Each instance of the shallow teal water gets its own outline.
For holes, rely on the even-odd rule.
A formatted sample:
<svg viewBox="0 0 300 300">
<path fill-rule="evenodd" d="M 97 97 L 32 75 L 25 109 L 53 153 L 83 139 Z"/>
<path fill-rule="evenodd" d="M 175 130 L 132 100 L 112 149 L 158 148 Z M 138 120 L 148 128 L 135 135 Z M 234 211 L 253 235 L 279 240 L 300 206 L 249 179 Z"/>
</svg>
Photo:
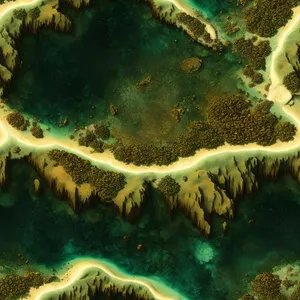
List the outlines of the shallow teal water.
<svg viewBox="0 0 300 300">
<path fill-rule="evenodd" d="M 238 60 L 229 52 L 220 54 L 192 42 L 187 35 L 173 27 L 169 27 L 152 18 L 151 10 L 145 3 L 132 0 L 127 1 L 121 0 L 114 1 L 110 0 L 100 1 L 94 0 L 91 7 L 75 12 L 63 4 L 61 10 L 69 16 L 73 23 L 73 32 L 63 34 L 44 29 L 37 35 L 25 34 L 20 41 L 20 57 L 22 61 L 22 68 L 13 78 L 11 88 L 5 93 L 11 107 L 38 117 L 50 126 L 57 126 L 59 121 L 68 118 L 71 129 L 100 120 L 120 128 L 126 133 L 137 134 L 137 127 L 142 133 L 138 138 L 151 140 L 153 135 L 169 135 L 182 129 L 190 119 L 203 119 L 208 93 L 236 92 L 237 80 L 235 74 L 239 67 Z M 200 71 L 192 74 L 184 74 L 180 66 L 183 59 L 198 55 L 204 62 Z M 178 103 L 187 110 L 179 125 L 171 115 L 172 106 Z M 136 83 L 142 81 L 148 75 L 152 75 L 152 82 L 145 92 L 137 91 Z M 110 116 L 109 109 L 110 102 L 118 107 L 118 116 L 114 118 Z M 193 95 L 197 97 L 196 101 L 192 101 Z"/>
<path fill-rule="evenodd" d="M 210 19 L 214 19 L 218 17 L 223 14 L 225 14 L 234 10 L 237 8 L 236 4 L 238 0 L 212 0 L 208 1 L 204 0 L 190 0 L 194 7 L 198 9 L 199 11 L 203 11 Z"/>
<path fill-rule="evenodd" d="M 251 198 L 247 197 L 239 201 L 237 217 L 234 222 L 229 222 L 229 230 L 224 238 L 220 225 L 223 219 L 215 217 L 212 237 L 208 239 L 203 238 L 200 234 L 180 212 L 171 216 L 159 195 L 152 190 L 141 217 L 132 225 L 118 216 L 111 206 L 99 205 L 76 215 L 69 208 L 65 202 L 57 199 L 41 179 L 43 189 L 40 196 L 35 196 L 32 191 L 33 179 L 39 177 L 26 162 L 14 161 L 9 164 L 8 183 L 6 189 L 2 190 L 0 200 L 0 226 L 7 229 L 1 231 L 0 260 L 5 272 L 10 272 L 22 265 L 18 258 L 18 252 L 30 260 L 31 264 L 45 264 L 49 269 L 58 268 L 67 260 L 83 256 L 108 259 L 129 273 L 162 279 L 167 285 L 177 290 L 190 299 L 200 300 L 229 299 L 236 299 L 246 291 L 248 282 L 259 272 L 266 271 L 282 263 L 299 260 L 300 239 L 296 229 L 300 226 L 300 188 L 290 177 L 281 178 L 278 184 L 264 181 L 259 192 Z M 140 242 L 145 246 L 146 252 L 139 252 L 135 249 Z M 248 224 L 249 219 L 255 219 L 253 226 Z M 129 237 L 128 243 L 123 240 L 124 234 Z"/>
</svg>

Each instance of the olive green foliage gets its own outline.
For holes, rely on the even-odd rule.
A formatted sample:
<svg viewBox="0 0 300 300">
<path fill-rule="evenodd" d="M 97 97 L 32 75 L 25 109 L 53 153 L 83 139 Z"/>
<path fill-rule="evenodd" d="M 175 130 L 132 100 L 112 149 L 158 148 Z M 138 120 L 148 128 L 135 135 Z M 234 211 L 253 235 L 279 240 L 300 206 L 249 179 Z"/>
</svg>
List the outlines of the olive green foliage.
<svg viewBox="0 0 300 300">
<path fill-rule="evenodd" d="M 39 18 L 40 14 L 40 9 L 37 7 L 34 8 L 28 11 L 28 16 L 32 19 L 34 20 L 35 19 Z"/>
<path fill-rule="evenodd" d="M 275 133 L 275 127 L 278 122 L 278 118 L 269 111 L 273 103 L 266 100 L 259 104 L 254 109 L 250 109 L 250 103 L 244 99 L 243 95 L 229 95 L 222 97 L 215 97 L 209 102 L 207 110 L 207 118 L 209 122 L 215 129 L 219 131 L 219 134 L 224 136 L 226 142 L 236 145 L 238 144 L 257 143 L 264 146 L 274 144 L 277 138 L 276 134 L 278 131 L 277 129 Z M 293 139 L 295 132 L 291 131 L 289 126 L 282 126 L 280 136 L 285 135 L 287 136 L 287 141 Z"/>
<path fill-rule="evenodd" d="M 269 273 L 265 272 L 256 276 L 256 277 L 252 282 L 252 287 L 258 297 L 258 299 L 269 300 L 276 300 L 287 299 L 281 294 L 280 289 L 281 281 L 278 275 L 276 275 Z"/>
<path fill-rule="evenodd" d="M 29 124 L 29 122 L 25 120 L 24 116 L 19 112 L 12 112 L 7 115 L 7 120 L 9 124 L 15 128 L 16 128 L 23 131 L 27 129 L 27 127 Z"/>
<path fill-rule="evenodd" d="M 244 69 L 243 70 L 243 74 L 251 79 L 253 84 L 259 84 L 263 83 L 264 79 L 262 74 L 254 70 L 253 69 L 250 65 L 246 65 Z"/>
<path fill-rule="evenodd" d="M 36 124 L 30 128 L 30 130 L 32 134 L 35 138 L 43 138 L 44 136 L 43 131 L 39 125 Z"/>
<path fill-rule="evenodd" d="M 180 190 L 180 186 L 178 182 L 170 176 L 166 176 L 160 180 L 158 184 L 158 188 L 166 197 L 173 196 L 177 195 L 178 194 Z"/>
<path fill-rule="evenodd" d="M 66 172 L 70 174 L 74 182 L 79 185 L 84 183 L 88 183 L 92 185 L 96 190 L 98 194 L 102 200 L 110 200 L 116 196 L 119 191 L 123 189 L 126 183 L 124 175 L 120 173 L 105 171 L 95 166 L 92 166 L 88 160 L 85 160 L 79 157 L 74 154 L 59 150 L 51 150 L 48 155 L 50 159 L 56 162 L 64 168 Z"/>
<path fill-rule="evenodd" d="M 296 126 L 288 122 L 280 122 L 282 123 L 277 123 L 274 130 L 275 130 L 275 134 L 276 138 L 283 142 L 285 142 L 289 141 L 294 137 L 296 133 Z"/>
<path fill-rule="evenodd" d="M 247 6 L 252 0 L 237 0 L 237 5 Z"/>
<path fill-rule="evenodd" d="M 201 121 L 197 120 L 189 123 L 186 134 L 179 136 L 164 146 L 132 144 L 134 145 L 125 145 L 118 143 L 110 147 L 116 159 L 128 163 L 132 163 L 136 165 L 149 165 L 153 164 L 160 165 L 166 165 L 178 159 L 178 157 L 187 157 L 195 154 L 196 151 L 202 148 L 207 149 L 213 149 L 222 145 L 226 142 L 235 145 L 240 145 L 250 143 L 257 143 L 264 146 L 273 144 L 278 139 L 282 141 L 288 141 L 293 139 L 296 132 L 296 128 L 293 124 L 287 123 L 280 123 L 277 117 L 269 111 L 274 103 L 266 100 L 258 104 L 253 108 L 243 95 L 225 95 L 221 97 L 210 98 L 206 113 L 207 117 L 207 121 Z"/>
<path fill-rule="evenodd" d="M 283 82 L 287 89 L 292 93 L 298 93 L 300 90 L 300 79 L 297 73 L 297 72 L 294 71 L 285 76 Z"/>
<path fill-rule="evenodd" d="M 288 300 L 299 300 L 300 298 L 300 282 L 299 280 L 296 288 L 292 294 L 288 297 Z"/>
<path fill-rule="evenodd" d="M 196 18 L 189 15 L 183 12 L 181 12 L 176 15 L 178 21 L 183 24 L 194 34 L 196 38 L 200 38 L 205 32 L 205 25 Z"/>
<path fill-rule="evenodd" d="M 25 10 L 26 9 L 15 9 L 13 12 L 13 16 L 18 19 L 20 20 L 24 20 L 25 19 L 27 14 Z"/>
<path fill-rule="evenodd" d="M 81 146 L 89 147 L 93 148 L 96 152 L 100 152 L 101 153 L 104 151 L 103 146 L 103 141 L 97 136 L 96 131 L 95 129 L 95 132 L 89 131 L 91 130 L 86 130 L 86 131 L 78 140 L 78 144 Z"/>
<path fill-rule="evenodd" d="M 299 1 L 295 0 L 258 0 L 254 2 L 253 6 L 245 10 L 245 19 L 247 30 L 252 33 L 257 34 L 263 37 L 271 37 L 275 35 L 280 27 L 284 26 L 293 14 L 292 8 L 297 5 Z"/>
<path fill-rule="evenodd" d="M 110 133 L 109 129 L 107 125 L 100 124 L 99 126 L 99 124 L 95 124 L 94 126 L 94 130 L 96 137 L 100 138 L 104 140 L 109 139 L 110 135 Z"/>
<path fill-rule="evenodd" d="M 117 144 L 111 148 L 115 158 L 126 163 L 133 163 L 136 165 L 149 165 L 153 164 L 160 165 L 166 165 L 178 159 L 178 157 L 187 157 L 195 154 L 195 152 L 201 148 L 213 149 L 224 144 L 224 138 L 206 122 L 202 121 L 194 121 L 189 124 L 187 134 L 179 136 L 167 145 L 163 146 L 149 145 L 137 145 L 139 144 L 125 146 L 122 144 Z"/>
<path fill-rule="evenodd" d="M 3 276 L 0 280 L 0 299 L 3 300 L 9 300 L 18 299 L 27 295 L 31 287 L 35 287 L 36 288 L 42 285 L 43 285 L 44 281 L 42 276 L 38 273 L 34 272 L 29 272 L 23 276 L 15 275 L 15 274 Z"/>
<path fill-rule="evenodd" d="M 270 55 L 271 53 L 271 49 L 269 41 L 261 41 L 256 44 L 258 45 L 254 45 L 252 41 L 250 39 L 240 38 L 234 41 L 234 50 L 240 55 L 244 58 L 248 60 L 249 64 L 253 69 L 257 70 L 261 69 L 264 70 L 266 66 L 266 60 L 265 62 L 266 57 Z"/>
</svg>

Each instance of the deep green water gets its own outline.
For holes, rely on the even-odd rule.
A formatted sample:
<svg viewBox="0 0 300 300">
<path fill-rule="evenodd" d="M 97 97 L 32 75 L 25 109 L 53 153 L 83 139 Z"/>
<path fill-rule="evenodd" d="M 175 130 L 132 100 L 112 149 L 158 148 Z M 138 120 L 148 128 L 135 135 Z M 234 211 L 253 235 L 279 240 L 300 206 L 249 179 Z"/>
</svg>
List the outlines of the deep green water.
<svg viewBox="0 0 300 300">
<path fill-rule="evenodd" d="M 220 54 L 192 42 L 188 36 L 181 31 L 163 24 L 153 18 L 149 7 L 145 3 L 133 0 L 107 0 L 99 1 L 93 0 L 91 7 L 75 12 L 66 5 L 61 5 L 61 10 L 70 17 L 73 23 L 72 33 L 58 33 L 48 29 L 42 29 L 38 35 L 24 34 L 19 45 L 22 68 L 13 78 L 11 88 L 5 93 L 11 107 L 41 118 L 42 122 L 55 126 L 61 120 L 68 118 L 70 129 L 101 120 L 119 128 L 124 132 L 141 140 L 150 141 L 166 138 L 175 132 L 183 130 L 189 120 L 197 118 L 204 119 L 207 97 L 209 93 L 235 92 L 237 80 L 235 74 L 239 67 L 237 60 L 230 52 Z M 192 74 L 184 74 L 179 66 L 183 60 L 193 56 L 202 57 L 203 65 L 200 71 Z M 171 109 L 176 102 L 187 110 L 179 125 L 171 115 Z M 137 91 L 136 83 L 141 81 L 150 74 L 153 80 L 145 92 Z M 110 102 L 118 107 L 119 115 L 114 119 L 109 112 Z M 193 95 L 197 95 L 197 101 L 192 101 Z"/>
<path fill-rule="evenodd" d="M 1 272 L 13 272 L 25 264 L 17 257 L 18 253 L 30 260 L 31 265 L 39 264 L 44 265 L 50 270 L 54 267 L 58 270 L 65 261 L 75 258 L 85 256 L 108 259 L 124 270 L 132 274 L 160 278 L 169 286 L 178 290 L 190 299 L 200 300 L 237 299 L 247 288 L 247 284 L 258 272 L 267 271 L 282 263 L 293 262 L 299 259 L 300 241 L 297 229 L 300 225 L 300 189 L 296 182 L 288 176 L 283 177 L 277 183 L 263 182 L 259 192 L 251 198 L 247 197 L 239 201 L 237 216 L 235 222 L 229 222 L 229 231 L 224 237 L 220 225 L 223 219 L 215 217 L 212 238 L 204 239 L 200 234 L 180 212 L 171 217 L 159 195 L 152 191 L 140 219 L 134 225 L 122 220 L 110 206 L 99 205 L 78 215 L 74 214 L 65 202 L 57 199 L 41 179 L 42 189 L 40 196 L 35 196 L 32 191 L 33 179 L 39 177 L 25 161 L 13 161 L 8 164 L 8 183 L 6 188 L 1 191 L 0 221 L 1 231 L 0 258 Z M 140 242 L 145 246 L 146 252 L 139 252 L 135 249 Z M 253 226 L 248 224 L 249 219 L 255 219 Z M 124 234 L 129 237 L 128 243 L 123 240 Z"/>
</svg>

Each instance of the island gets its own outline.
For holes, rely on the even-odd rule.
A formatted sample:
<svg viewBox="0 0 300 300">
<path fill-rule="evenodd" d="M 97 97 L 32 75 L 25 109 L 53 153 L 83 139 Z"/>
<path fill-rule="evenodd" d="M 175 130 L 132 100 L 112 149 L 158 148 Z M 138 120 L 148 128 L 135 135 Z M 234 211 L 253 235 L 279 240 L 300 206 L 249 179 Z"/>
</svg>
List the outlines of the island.
<svg viewBox="0 0 300 300">
<path fill-rule="evenodd" d="M 237 205 L 241 198 L 259 191 L 262 177 L 276 180 L 282 173 L 290 173 L 300 184 L 300 50 L 299 45 L 300 7 L 297 0 L 277 0 L 237 1 L 236 8 L 240 13 L 225 17 L 224 26 L 185 0 L 145 0 L 155 20 L 187 37 L 190 43 L 200 44 L 203 55 L 194 54 L 176 63 L 177 73 L 174 79 L 158 72 L 146 75 L 138 81 L 131 80 L 130 86 L 113 88 L 114 94 L 107 93 L 106 114 L 100 113 L 101 121 L 92 121 L 100 104 L 89 103 L 89 121 L 82 125 L 68 117 L 62 117 L 51 124 L 10 101 L 9 94 L 14 78 L 22 68 L 20 40 L 27 31 L 37 36 L 46 28 L 66 34 L 79 30 L 72 42 L 80 40 L 83 29 L 73 28 L 72 15 L 95 10 L 92 0 L 69 0 L 62 4 L 59 0 L 17 0 L 7 1 L 0 5 L 0 96 L 0 185 L 5 186 L 9 180 L 8 162 L 21 160 L 28 162 L 60 199 L 66 201 L 74 213 L 79 214 L 91 209 L 95 203 L 110 207 L 126 222 L 134 224 L 144 212 L 154 190 L 161 196 L 171 215 L 182 213 L 205 238 L 212 235 L 215 216 L 222 218 L 222 233 L 230 232 L 230 224 L 237 216 Z M 0 276 L 0 295 L 4 300 L 23 296 L 27 299 L 92 299 L 98 295 L 119 296 L 125 299 L 195 299 L 180 293 L 155 279 L 125 273 L 107 261 L 89 257 L 69 261 L 68 266 L 55 275 L 42 276 L 40 272 Z M 299 288 L 298 280 L 287 277 L 293 271 L 290 265 L 281 270 L 257 275 L 248 292 L 240 299 L 298 299 Z M 189 90 L 188 100 L 182 100 L 163 106 L 155 93 L 171 82 L 178 77 L 197 82 L 200 73 L 213 72 L 213 82 L 203 94 L 201 99 Z M 206 65 L 210 55 L 230 57 L 229 61 L 237 60 L 237 72 L 233 75 L 237 78 L 230 93 L 218 84 L 222 68 L 208 71 Z M 121 90 L 124 96 L 143 99 L 136 106 L 141 112 L 116 99 Z M 35 193 L 40 194 L 40 182 L 37 178 L 34 184 Z M 146 125 L 135 116 L 140 114 L 149 120 Z M 201 114 L 196 113 L 195 102 L 199 102 Z M 145 246 L 138 244 L 136 251 L 143 252 Z M 175 86 L 183 89 L 178 79 Z M 183 43 L 175 39 L 174 44 Z"/>
</svg>

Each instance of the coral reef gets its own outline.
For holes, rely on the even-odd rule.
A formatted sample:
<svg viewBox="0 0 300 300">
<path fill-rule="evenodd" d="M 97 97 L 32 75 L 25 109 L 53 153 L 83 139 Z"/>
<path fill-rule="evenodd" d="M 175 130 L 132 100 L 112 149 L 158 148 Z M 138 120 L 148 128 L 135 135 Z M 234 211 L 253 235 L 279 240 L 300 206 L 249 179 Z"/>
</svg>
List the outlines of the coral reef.
<svg viewBox="0 0 300 300">
<path fill-rule="evenodd" d="M 196 57 L 190 57 L 192 58 L 188 58 L 182 61 L 181 66 L 182 71 L 186 73 L 191 73 L 199 70 L 202 64 L 202 60 L 200 58 Z"/>
</svg>

